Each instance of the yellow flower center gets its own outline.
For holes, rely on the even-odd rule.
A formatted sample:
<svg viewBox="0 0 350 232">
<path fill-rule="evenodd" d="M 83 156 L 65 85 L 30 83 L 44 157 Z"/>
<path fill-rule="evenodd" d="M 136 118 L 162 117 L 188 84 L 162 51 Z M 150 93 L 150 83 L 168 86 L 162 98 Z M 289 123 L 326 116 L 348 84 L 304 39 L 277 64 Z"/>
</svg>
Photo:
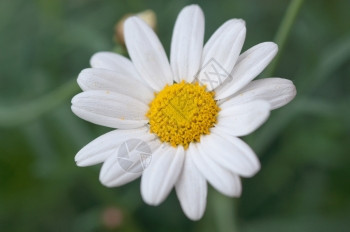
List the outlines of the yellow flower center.
<svg viewBox="0 0 350 232">
<path fill-rule="evenodd" d="M 206 91 L 205 86 L 201 86 L 197 83 L 191 84 L 183 81 L 180 83 L 176 83 L 170 86 L 165 86 L 163 90 L 158 93 L 150 104 L 150 108 L 146 115 L 149 119 L 150 128 L 151 132 L 156 134 L 162 142 L 168 142 L 174 147 L 181 145 L 187 148 L 190 142 L 199 142 L 202 134 L 210 134 L 210 128 L 213 127 L 216 122 L 219 109 L 214 98 L 214 93 Z"/>
</svg>

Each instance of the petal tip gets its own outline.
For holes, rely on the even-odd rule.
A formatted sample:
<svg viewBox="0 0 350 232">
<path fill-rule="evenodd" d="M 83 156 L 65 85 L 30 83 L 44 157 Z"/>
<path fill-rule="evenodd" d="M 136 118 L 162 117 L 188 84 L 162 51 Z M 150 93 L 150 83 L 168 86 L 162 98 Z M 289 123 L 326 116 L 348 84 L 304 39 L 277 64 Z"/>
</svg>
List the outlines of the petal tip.
<svg viewBox="0 0 350 232">
<path fill-rule="evenodd" d="M 183 10 L 188 9 L 198 10 L 199 8 L 201 11 L 201 7 L 197 4 L 193 4 L 189 5 L 183 8 Z"/>
<path fill-rule="evenodd" d="M 295 85 L 294 85 L 292 81 L 291 82 L 291 93 L 290 100 L 293 100 L 297 94 L 297 90 Z"/>
<path fill-rule="evenodd" d="M 244 19 L 237 19 L 237 21 L 245 27 L 246 25 L 246 23 Z"/>
<path fill-rule="evenodd" d="M 237 24 L 241 27 L 245 29 L 246 25 L 246 23 L 244 19 L 239 18 L 236 18 L 229 20 L 230 24 Z"/>
<path fill-rule="evenodd" d="M 141 23 L 142 25 L 143 23 L 148 26 L 142 19 L 137 16 L 131 16 L 127 18 L 124 23 L 124 30 L 126 30 L 133 26 Z"/>
<path fill-rule="evenodd" d="M 82 167 L 89 166 L 88 164 L 89 163 L 83 162 L 87 160 L 83 158 L 85 158 L 82 151 L 84 148 L 83 149 L 79 151 L 76 155 L 74 159 L 76 164 L 78 167 Z"/>
<path fill-rule="evenodd" d="M 205 210 L 201 211 L 197 211 L 189 212 L 184 211 L 184 213 L 190 220 L 194 221 L 198 221 L 203 217 Z"/>
</svg>

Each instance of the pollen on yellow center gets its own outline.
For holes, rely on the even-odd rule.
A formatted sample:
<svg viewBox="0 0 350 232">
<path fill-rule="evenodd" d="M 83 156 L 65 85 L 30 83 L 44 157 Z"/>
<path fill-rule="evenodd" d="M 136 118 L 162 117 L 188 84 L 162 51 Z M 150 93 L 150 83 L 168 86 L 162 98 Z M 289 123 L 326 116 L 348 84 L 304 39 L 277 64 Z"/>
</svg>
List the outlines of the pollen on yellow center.
<svg viewBox="0 0 350 232">
<path fill-rule="evenodd" d="M 150 104 L 150 108 L 146 115 L 149 119 L 150 128 L 151 132 L 156 134 L 162 142 L 168 142 L 174 147 L 181 145 L 187 148 L 190 142 L 199 142 L 201 135 L 210 133 L 210 128 L 213 127 L 216 122 L 219 109 L 214 98 L 214 93 L 210 92 L 207 92 L 205 86 L 202 86 L 197 83 L 192 84 L 184 82 L 174 84 L 170 86 L 168 85 L 156 95 L 154 99 Z"/>
</svg>

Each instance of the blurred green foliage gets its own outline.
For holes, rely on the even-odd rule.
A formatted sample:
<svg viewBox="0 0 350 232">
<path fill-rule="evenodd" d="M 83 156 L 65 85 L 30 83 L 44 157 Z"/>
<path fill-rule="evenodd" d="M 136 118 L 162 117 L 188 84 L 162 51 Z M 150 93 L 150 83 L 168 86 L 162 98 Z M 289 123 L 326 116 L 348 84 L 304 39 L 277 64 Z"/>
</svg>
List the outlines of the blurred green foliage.
<svg viewBox="0 0 350 232">
<path fill-rule="evenodd" d="M 205 216 L 198 222 L 192 222 L 184 216 L 174 193 L 159 207 L 151 207 L 142 202 L 137 181 L 119 188 L 109 189 L 102 186 L 98 180 L 99 167 L 79 168 L 75 166 L 74 157 L 77 151 L 90 141 L 108 130 L 84 121 L 74 116 L 70 110 L 70 99 L 78 89 L 76 85 L 72 87 L 70 96 L 60 100 L 61 91 L 52 96 L 46 105 L 55 104 L 54 109 L 38 117 L 37 110 L 30 105 L 23 111 L 16 111 L 12 121 L 0 123 L 0 231 L 219 231 L 228 231 L 222 225 L 226 223 L 237 223 L 238 231 L 246 232 L 283 231 L 311 232 L 348 231 L 350 224 L 350 62 L 350 1 L 309 0 L 303 5 L 281 56 L 275 75 L 293 80 L 298 89 L 298 96 L 290 105 L 275 111 L 265 125 L 253 134 L 244 138 L 254 149 L 261 159 L 262 169 L 254 178 L 243 180 L 243 196 L 239 199 L 227 199 L 211 189 Z M 246 19 L 247 37 L 244 50 L 260 42 L 272 40 L 290 1 L 255 0 L 215 1 L 195 1 L 89 0 L 0 0 L 0 120 L 9 109 L 39 98 L 76 79 L 80 70 L 89 66 L 88 61 L 93 53 L 103 50 L 112 50 L 115 46 L 112 38 L 114 25 L 123 15 L 152 9 L 158 14 L 158 33 L 168 53 L 174 21 L 179 11 L 187 4 L 196 3 L 202 7 L 206 17 L 206 39 L 227 19 L 234 17 Z M 102 218 L 111 207 L 122 216 L 120 224 L 113 229 L 109 228 Z M 28 117 L 28 120 L 16 126 L 17 117 Z M 236 206 L 233 210 L 226 202 Z"/>
</svg>

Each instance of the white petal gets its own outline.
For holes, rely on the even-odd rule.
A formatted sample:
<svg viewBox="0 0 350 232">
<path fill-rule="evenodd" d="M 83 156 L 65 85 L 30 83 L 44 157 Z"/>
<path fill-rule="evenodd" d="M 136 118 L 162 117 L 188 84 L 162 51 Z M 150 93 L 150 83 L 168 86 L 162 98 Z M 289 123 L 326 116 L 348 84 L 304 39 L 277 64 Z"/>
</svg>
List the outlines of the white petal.
<svg viewBox="0 0 350 232">
<path fill-rule="evenodd" d="M 257 173 L 260 169 L 260 163 L 253 150 L 246 144 L 240 139 L 226 134 L 217 128 L 212 128 L 212 133 L 207 136 L 202 136 L 201 141 L 201 147 L 212 160 L 224 168 L 225 168 L 244 177 L 250 177 Z"/>
<path fill-rule="evenodd" d="M 203 50 L 202 61 L 202 66 L 198 78 L 199 82 L 207 85 L 208 90 L 213 90 L 221 84 L 227 79 L 235 64 L 238 58 L 244 42 L 245 38 L 246 30 L 244 21 L 240 19 L 232 19 L 223 24 L 212 36 L 209 40 L 205 45 Z"/>
<path fill-rule="evenodd" d="M 110 70 L 118 72 L 121 76 L 123 76 L 137 80 L 141 80 L 141 78 L 132 62 L 128 59 L 118 54 L 110 52 L 99 52 L 97 53 L 96 53 L 91 57 L 90 62 L 92 68 L 98 68 Z"/>
<path fill-rule="evenodd" d="M 102 167 L 100 174 L 100 180 L 102 184 L 108 187 L 116 187 L 121 186 L 132 181 L 136 179 L 142 175 L 142 172 L 133 173 L 129 172 L 127 172 L 119 165 L 117 157 L 111 157 L 105 161 Z"/>
<path fill-rule="evenodd" d="M 83 91 L 92 90 L 107 90 L 122 94 L 127 95 L 136 99 L 142 101 L 147 104 L 154 98 L 154 93 L 149 87 L 134 79 L 129 78 L 121 73 L 104 69 L 91 68 L 89 69 L 85 69 L 79 74 L 78 79 L 78 83 Z"/>
<path fill-rule="evenodd" d="M 254 101 L 242 104 L 232 105 L 227 104 L 226 105 L 227 101 L 218 106 L 222 109 L 219 113 L 216 127 L 221 128 L 229 134 L 233 136 L 244 136 L 251 133 L 263 124 L 267 119 L 270 113 L 270 105 L 268 102 L 261 100 Z"/>
<path fill-rule="evenodd" d="M 292 81 L 286 79 L 278 78 L 267 78 L 263 79 L 260 79 L 252 82 L 231 97 L 221 105 L 227 106 L 225 105 L 234 105 L 241 104 L 256 100 L 264 100 L 269 102 L 272 110 L 283 106 L 290 102 L 294 98 L 296 94 L 296 89 Z"/>
<path fill-rule="evenodd" d="M 141 193 L 144 201 L 151 205 L 158 205 L 165 200 L 168 195 L 178 179 L 182 169 L 184 158 L 184 150 L 182 146 L 175 148 L 165 144 L 164 144 L 156 150 L 152 155 L 152 160 L 149 166 L 143 173 L 141 181 Z"/>
<path fill-rule="evenodd" d="M 176 21 L 173 33 L 171 45 L 171 58 L 170 56 L 172 71 L 173 69 L 174 80 L 177 82 L 184 80 L 188 82 L 192 82 L 196 75 L 199 69 L 200 65 L 203 45 L 204 31 L 204 16 L 202 11 L 200 7 L 196 5 L 191 5 L 184 8 L 179 14 Z"/>
<path fill-rule="evenodd" d="M 127 154 L 129 159 L 129 166 L 125 166 L 125 157 L 121 157 L 119 152 L 120 146 L 119 147 L 114 154 L 109 157 L 104 163 L 101 169 L 99 178 L 102 184 L 108 187 L 115 187 L 123 185 L 134 180 L 142 175 L 142 169 L 148 167 L 144 165 L 144 161 L 141 155 L 142 151 L 146 150 L 145 147 L 151 151 L 146 153 L 150 157 L 152 151 L 156 150 L 160 145 L 159 141 L 155 140 L 149 142 L 145 137 L 140 140 L 135 142 L 130 149 Z M 127 147 L 128 143 L 131 140 L 126 140 L 122 145 Z M 139 148 L 139 144 L 143 147 L 144 148 Z M 145 144 L 141 144 L 139 143 L 145 142 Z"/>
<path fill-rule="evenodd" d="M 227 169 L 218 164 L 215 160 L 215 156 L 221 156 L 216 152 L 212 154 L 206 154 L 210 151 L 203 149 L 202 143 L 198 144 L 191 143 L 187 155 L 191 157 L 195 164 L 198 169 L 211 185 L 221 193 L 227 196 L 233 197 L 234 196 L 240 196 L 241 192 L 241 184 L 240 179 L 238 175 L 231 172 Z"/>
<path fill-rule="evenodd" d="M 72 98 L 72 111 L 78 116 L 83 119 L 96 124 L 109 127 L 124 129 L 137 128 L 145 125 L 148 121 L 145 115 L 149 107 L 144 103 L 133 98 L 125 95 L 107 91 L 95 90 L 83 92 Z"/>
<path fill-rule="evenodd" d="M 207 184 L 205 179 L 200 173 L 191 159 L 185 153 L 185 159 L 183 168 L 179 178 L 175 186 L 176 192 L 182 208 L 186 216 L 192 220 L 199 220 L 203 215 L 206 207 L 207 189 Z"/>
<path fill-rule="evenodd" d="M 172 72 L 165 52 L 162 45 L 154 32 L 144 21 L 137 17 L 135 16 L 129 18 L 125 21 L 124 28 L 124 32 L 126 45 L 130 56 L 135 66 L 139 73 L 142 77 L 154 90 L 159 91 L 167 84 L 172 84 L 173 82 Z"/>
<path fill-rule="evenodd" d="M 126 140 L 133 138 L 139 138 L 145 140 L 151 138 L 155 138 L 154 134 L 149 133 L 148 129 L 149 128 L 145 126 L 140 128 L 134 129 L 128 129 L 124 130 L 120 129 L 109 132 L 99 137 L 92 141 L 80 150 L 75 157 L 75 160 L 78 166 L 88 166 L 97 164 L 103 162 L 117 150 L 118 150 L 120 144 Z"/>
<path fill-rule="evenodd" d="M 272 42 L 265 42 L 257 45 L 249 49 L 241 55 L 240 55 L 236 64 L 231 73 L 230 77 L 223 85 L 216 89 L 216 99 L 222 99 L 227 97 L 235 93 L 249 83 L 253 79 L 262 72 L 265 68 L 271 61 L 277 53 L 278 49 L 277 45 Z"/>
</svg>

